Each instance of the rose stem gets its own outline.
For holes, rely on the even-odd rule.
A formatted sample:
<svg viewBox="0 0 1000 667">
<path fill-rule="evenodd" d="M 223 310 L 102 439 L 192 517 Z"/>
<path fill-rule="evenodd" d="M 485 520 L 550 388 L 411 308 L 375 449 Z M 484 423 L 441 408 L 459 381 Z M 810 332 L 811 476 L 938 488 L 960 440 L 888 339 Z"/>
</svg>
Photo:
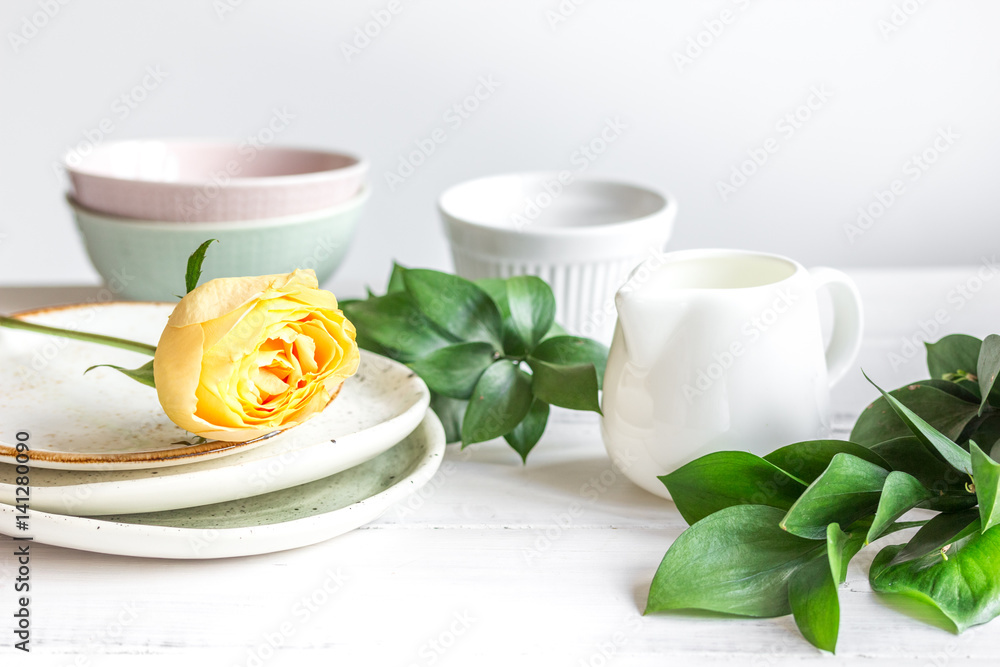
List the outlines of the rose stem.
<svg viewBox="0 0 1000 667">
<path fill-rule="evenodd" d="M 0 316 L 0 327 L 5 327 L 96 343 L 149 355 L 153 355 L 156 350 L 155 346 L 137 342 L 109 336 L 41 325 L 6 316 Z"/>
</svg>

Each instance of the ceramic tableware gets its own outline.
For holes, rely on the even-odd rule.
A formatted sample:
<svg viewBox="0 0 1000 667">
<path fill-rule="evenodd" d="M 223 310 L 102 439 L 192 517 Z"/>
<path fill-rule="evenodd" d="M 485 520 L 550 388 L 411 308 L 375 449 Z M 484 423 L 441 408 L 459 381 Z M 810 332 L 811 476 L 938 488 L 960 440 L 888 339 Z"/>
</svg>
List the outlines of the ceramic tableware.
<svg viewBox="0 0 1000 667">
<path fill-rule="evenodd" d="M 671 253 L 638 266 L 615 297 L 619 316 L 604 378 L 602 431 L 607 450 L 626 476 L 650 492 L 669 498 L 659 477 L 700 456 L 719 450 L 746 450 L 762 455 L 782 445 L 827 436 L 830 425 L 830 387 L 851 368 L 861 343 L 862 303 L 853 282 L 841 272 L 827 268 L 808 269 L 782 256 L 736 250 L 694 250 Z M 816 293 L 828 289 L 833 302 L 834 322 L 831 342 L 824 348 Z"/>
<path fill-rule="evenodd" d="M 71 470 L 115 471 L 172 466 L 203 461 L 265 446 L 272 452 L 299 451 L 325 440 L 331 449 L 321 465 L 354 464 L 356 455 L 396 442 L 415 427 L 430 398 L 425 384 L 408 367 L 363 350 L 360 371 L 345 382 L 338 397 L 310 421 L 252 445 L 218 442 L 188 445 L 193 436 L 169 421 L 160 406 L 154 389 L 139 386 L 110 368 L 99 368 L 83 375 L 88 366 L 108 363 L 132 368 L 141 365 L 148 357 L 134 352 L 18 330 L 0 328 L 0 413 L 6 417 L 0 424 L 0 461 L 14 463 L 17 430 L 30 430 L 31 467 Z M 114 302 L 49 308 L 18 315 L 25 320 L 47 325 L 112 335 L 141 342 L 156 343 L 173 305 Z M 245 485 L 230 489 L 205 489 L 192 491 L 197 494 L 246 492 Z M 60 490 L 38 491 L 40 495 L 60 502 Z M 125 481 L 139 477 L 112 478 L 94 481 Z M 65 483 L 65 478 L 53 477 L 52 487 Z M 38 473 L 31 482 L 41 484 L 45 478 Z M 296 431 L 308 425 L 310 429 L 301 436 Z M 358 452 L 351 451 L 351 440 L 358 444 Z M 341 443 L 339 450 L 330 440 Z"/>
<path fill-rule="evenodd" d="M 321 284 L 327 280 L 340 265 L 348 249 L 359 216 L 368 196 L 368 190 L 364 190 L 348 201 L 331 208 L 279 218 L 238 222 L 208 222 L 183 224 L 118 218 L 95 212 L 69 200 L 89 258 L 109 289 L 117 296 L 135 300 L 167 301 L 184 292 L 184 275 L 188 256 L 206 240 L 217 239 L 203 262 L 203 280 L 225 277 L 287 273 L 297 268 L 314 269 Z"/>
<path fill-rule="evenodd" d="M 439 208 L 451 246 L 457 274 L 470 279 L 528 274 L 541 277 L 552 286 L 557 302 L 557 321 L 571 333 L 609 341 L 615 320 L 613 296 L 632 268 L 648 257 L 660 256 L 671 233 L 677 207 L 675 200 L 648 188 L 630 184 L 576 176 L 569 171 L 549 173 L 528 173 L 493 176 L 465 182 L 446 190 L 440 197 Z"/>
<path fill-rule="evenodd" d="M 400 364 L 362 350 L 362 362 L 344 409 L 330 409 L 288 432 L 288 436 L 227 456 L 181 465 L 149 469 L 67 470 L 35 467 L 31 469 L 31 507 L 46 512 L 84 516 L 162 511 L 210 504 L 258 495 L 314 481 L 367 461 L 387 450 L 415 428 L 427 411 L 429 394 L 421 381 Z M 13 504 L 17 496 L 17 467 L 12 464 L 0 464 L 0 502 Z"/>
<path fill-rule="evenodd" d="M 361 465 L 311 483 L 246 499 L 175 511 L 86 518 L 28 510 L 30 532 L 17 535 L 33 537 L 34 542 L 108 554 L 179 559 L 202 559 L 241 556 L 275 552 L 322 542 L 366 524 L 425 485 L 439 468 L 445 449 L 444 429 L 434 413 L 428 411 L 422 423 L 396 446 Z M 19 509 L 0 503 L 0 533 L 11 534 Z"/>
<path fill-rule="evenodd" d="M 102 142 L 85 155 L 71 150 L 62 161 L 70 177 L 74 199 L 86 208 L 112 216 L 148 220 L 182 222 L 239 221 L 286 217 L 334 207 L 352 199 L 362 187 L 368 168 L 367 162 L 355 156 L 327 151 L 209 140 L 165 139 L 146 139 Z"/>
</svg>

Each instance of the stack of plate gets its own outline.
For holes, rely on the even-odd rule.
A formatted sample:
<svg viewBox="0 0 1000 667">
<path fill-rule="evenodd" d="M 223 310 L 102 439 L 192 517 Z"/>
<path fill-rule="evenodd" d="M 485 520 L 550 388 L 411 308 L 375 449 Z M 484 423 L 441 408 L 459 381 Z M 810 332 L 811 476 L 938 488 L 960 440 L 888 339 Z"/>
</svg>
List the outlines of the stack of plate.
<svg viewBox="0 0 1000 667">
<path fill-rule="evenodd" d="M 93 364 L 142 365 L 138 353 L 4 328 L 0 333 L 0 415 L 0 533 L 65 547 L 123 555 L 191 559 L 259 554 L 313 544 L 362 526 L 428 482 L 439 466 L 446 446 L 443 428 L 429 406 L 427 386 L 406 365 L 363 351 L 360 368 L 326 409 L 306 423 L 264 439 L 247 443 L 201 442 L 169 421 L 160 409 L 155 392 L 105 367 L 83 374 Z M 18 316 L 32 322 L 155 343 L 173 307 L 167 304 L 106 303 L 78 305 L 34 311 Z M 16 444 L 28 432 L 28 474 L 18 470 Z M 18 529 L 18 496 L 28 498 L 27 530 Z"/>
</svg>

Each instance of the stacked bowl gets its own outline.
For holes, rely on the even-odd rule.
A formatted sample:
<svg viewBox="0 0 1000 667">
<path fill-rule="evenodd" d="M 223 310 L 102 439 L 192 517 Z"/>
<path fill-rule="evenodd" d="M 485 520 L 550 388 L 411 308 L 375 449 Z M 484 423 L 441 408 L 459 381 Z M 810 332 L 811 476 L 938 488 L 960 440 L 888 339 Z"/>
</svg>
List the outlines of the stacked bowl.
<svg viewBox="0 0 1000 667">
<path fill-rule="evenodd" d="M 184 291 L 184 273 L 188 256 L 205 240 L 217 239 L 203 266 L 203 279 L 289 272 L 297 268 L 314 269 L 321 283 L 332 275 L 345 255 L 359 215 L 369 193 L 365 184 L 368 162 L 352 155 L 326 151 L 202 140 L 161 140 L 106 141 L 83 156 L 73 151 L 63 161 L 71 182 L 70 202 L 90 260 L 112 291 L 121 297 L 138 300 L 172 300 Z"/>
</svg>

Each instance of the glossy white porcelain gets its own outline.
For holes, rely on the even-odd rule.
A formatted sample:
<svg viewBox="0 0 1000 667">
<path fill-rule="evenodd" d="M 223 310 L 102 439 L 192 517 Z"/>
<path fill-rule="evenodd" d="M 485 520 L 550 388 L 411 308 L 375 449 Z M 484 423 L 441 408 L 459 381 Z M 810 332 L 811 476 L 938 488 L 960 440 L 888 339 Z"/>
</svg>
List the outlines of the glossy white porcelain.
<svg viewBox="0 0 1000 667">
<path fill-rule="evenodd" d="M 308 484 L 240 500 L 166 512 L 85 518 L 28 510 L 30 531 L 18 533 L 14 528 L 18 508 L 0 503 L 0 533 L 32 538 L 35 542 L 94 552 L 131 556 L 182 559 L 209 559 L 270 553 L 322 542 L 366 524 L 425 485 L 439 468 L 445 451 L 444 429 L 435 414 L 429 410 L 417 429 L 388 451 L 358 466 Z"/>
<path fill-rule="evenodd" d="M 804 269 L 799 263 L 777 255 L 722 249 L 673 252 L 638 266 L 615 297 L 619 317 L 604 379 L 602 432 L 606 448 L 626 476 L 651 493 L 670 498 L 658 477 L 700 456 L 720 450 L 746 450 L 762 455 L 782 445 L 825 436 L 830 426 L 830 387 L 851 368 L 860 346 L 863 321 L 861 300 L 853 282 L 841 272 L 827 268 Z M 828 288 L 835 309 L 831 343 L 824 349 L 816 291 Z"/>
<path fill-rule="evenodd" d="M 439 207 L 450 242 L 457 274 L 470 279 L 528 274 L 541 277 L 552 286 L 557 302 L 557 321 L 573 333 L 609 341 L 614 323 L 614 294 L 631 270 L 646 258 L 660 256 L 671 233 L 676 211 L 676 201 L 650 189 L 630 184 L 575 176 L 567 172 L 511 174 L 477 179 L 451 187 L 440 196 Z"/>
</svg>

